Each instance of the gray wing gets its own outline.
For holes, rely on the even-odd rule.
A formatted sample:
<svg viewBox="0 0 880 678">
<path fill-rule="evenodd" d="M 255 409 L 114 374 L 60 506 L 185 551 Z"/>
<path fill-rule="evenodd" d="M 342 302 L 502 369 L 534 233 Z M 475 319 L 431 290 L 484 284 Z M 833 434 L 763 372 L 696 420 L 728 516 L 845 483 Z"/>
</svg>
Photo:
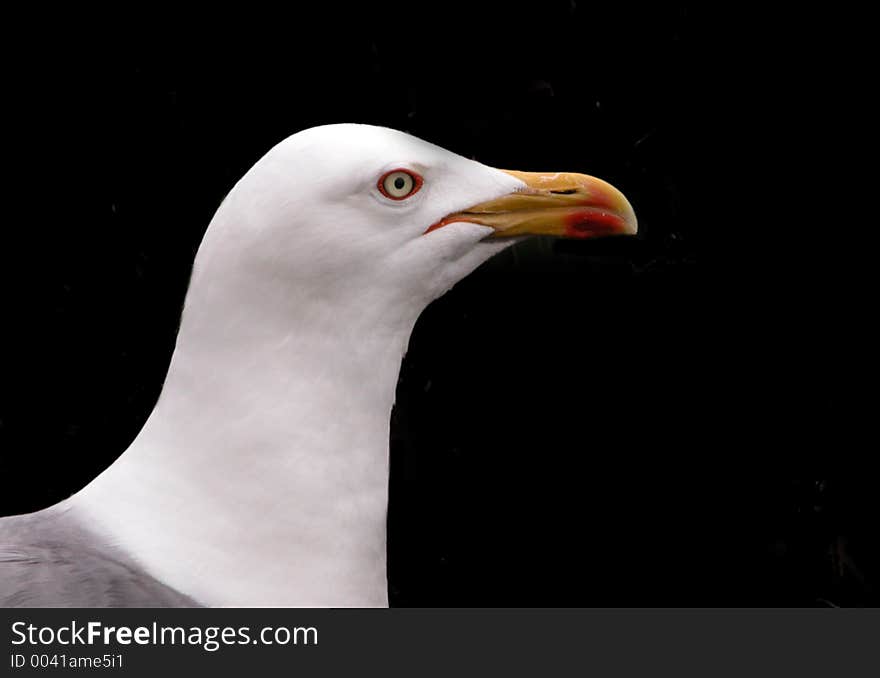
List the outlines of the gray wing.
<svg viewBox="0 0 880 678">
<path fill-rule="evenodd" d="M 157 580 L 145 572 L 126 554 L 103 541 L 68 512 L 53 508 L 27 515 L 0 518 L 0 607 L 197 607 L 195 601 Z"/>
</svg>

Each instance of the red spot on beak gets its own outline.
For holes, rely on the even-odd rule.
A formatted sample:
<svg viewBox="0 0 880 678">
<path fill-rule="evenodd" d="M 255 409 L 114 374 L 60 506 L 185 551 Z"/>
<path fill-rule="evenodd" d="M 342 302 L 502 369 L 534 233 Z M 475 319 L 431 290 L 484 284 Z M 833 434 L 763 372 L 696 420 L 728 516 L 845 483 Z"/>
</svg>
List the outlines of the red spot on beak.
<svg viewBox="0 0 880 678">
<path fill-rule="evenodd" d="M 598 209 L 585 208 L 565 217 L 565 236 L 573 238 L 584 238 L 621 233 L 626 230 L 626 221 L 618 214 Z"/>
</svg>

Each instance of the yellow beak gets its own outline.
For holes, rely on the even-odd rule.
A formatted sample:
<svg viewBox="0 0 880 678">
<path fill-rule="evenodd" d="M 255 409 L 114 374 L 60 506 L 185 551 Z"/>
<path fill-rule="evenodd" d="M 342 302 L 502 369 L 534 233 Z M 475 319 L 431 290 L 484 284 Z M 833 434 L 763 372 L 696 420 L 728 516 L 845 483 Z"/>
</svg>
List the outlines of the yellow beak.
<svg viewBox="0 0 880 678">
<path fill-rule="evenodd" d="M 524 182 L 526 186 L 506 196 L 476 205 L 465 210 L 448 216 L 431 226 L 426 233 L 450 223 L 464 221 L 486 225 L 496 230 L 492 236 L 549 235 L 573 238 L 586 238 L 614 235 L 634 235 L 637 231 L 637 220 L 632 206 L 621 192 L 603 180 L 583 174 L 522 172 L 503 170 L 508 174 Z"/>
</svg>

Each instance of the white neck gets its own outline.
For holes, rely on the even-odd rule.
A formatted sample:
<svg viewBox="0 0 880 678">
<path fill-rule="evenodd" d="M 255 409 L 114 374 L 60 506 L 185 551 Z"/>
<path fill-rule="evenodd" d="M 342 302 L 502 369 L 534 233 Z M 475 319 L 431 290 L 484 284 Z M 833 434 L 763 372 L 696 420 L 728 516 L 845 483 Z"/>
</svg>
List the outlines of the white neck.
<svg viewBox="0 0 880 678">
<path fill-rule="evenodd" d="M 406 300 L 406 295 L 382 296 L 367 285 L 298 289 L 296 281 L 267 274 L 260 266 L 232 265 L 220 244 L 232 231 L 212 225 L 198 255 L 171 366 L 158 404 L 134 443 L 113 465 L 71 501 L 72 506 L 100 526 L 152 574 L 206 605 L 387 606 L 386 549 L 389 421 L 400 363 L 412 328 L 427 299 Z"/>
</svg>

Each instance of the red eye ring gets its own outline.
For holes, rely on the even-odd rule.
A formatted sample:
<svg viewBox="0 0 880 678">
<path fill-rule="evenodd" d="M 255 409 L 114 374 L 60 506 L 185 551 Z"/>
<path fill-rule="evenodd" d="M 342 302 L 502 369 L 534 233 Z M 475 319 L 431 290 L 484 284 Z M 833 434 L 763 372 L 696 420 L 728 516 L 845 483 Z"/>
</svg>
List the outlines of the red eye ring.
<svg viewBox="0 0 880 678">
<path fill-rule="evenodd" d="M 378 190 L 386 197 L 395 201 L 401 201 L 411 197 L 420 190 L 424 182 L 423 178 L 418 174 L 406 168 L 397 168 L 384 173 L 379 179 L 377 183 Z M 390 188 L 385 184 L 394 175 L 402 175 L 395 178 L 395 183 L 403 181 L 402 185 Z M 402 190 L 406 190 L 406 193 L 398 193 Z M 406 184 L 406 177 L 409 181 L 409 185 Z"/>
</svg>

